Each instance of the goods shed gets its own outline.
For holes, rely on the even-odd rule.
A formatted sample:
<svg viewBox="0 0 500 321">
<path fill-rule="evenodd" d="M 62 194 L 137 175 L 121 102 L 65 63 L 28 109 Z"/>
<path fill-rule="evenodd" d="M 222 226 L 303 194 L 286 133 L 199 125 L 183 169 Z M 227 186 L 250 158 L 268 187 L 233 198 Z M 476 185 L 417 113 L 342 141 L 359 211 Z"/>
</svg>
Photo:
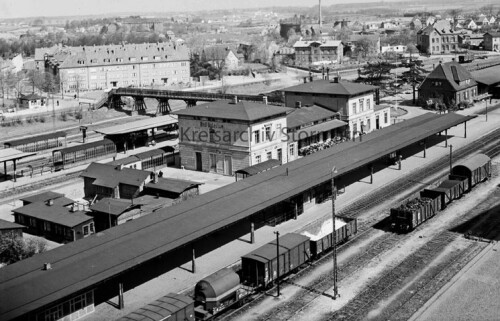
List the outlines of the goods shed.
<svg viewBox="0 0 500 321">
<path fill-rule="evenodd" d="M 16 149 L 10 148 L 6 149 L 1 149 L 0 152 L 0 162 L 3 162 L 4 166 L 4 178 L 6 179 L 8 178 L 7 167 L 7 162 L 12 161 L 13 163 L 13 177 L 14 183 L 17 179 L 16 178 L 16 169 L 17 161 L 18 161 L 23 158 L 31 156 L 37 154 L 33 152 L 23 152 Z"/>
<path fill-rule="evenodd" d="M 42 135 L 32 136 L 26 138 L 8 141 L 4 142 L 4 148 L 15 148 L 23 152 L 35 152 L 55 148 L 62 147 L 60 146 L 66 147 L 66 140 L 67 134 L 63 131 L 56 132 Z"/>
<path fill-rule="evenodd" d="M 268 160 L 248 167 L 235 171 L 235 178 L 237 182 L 239 178 L 240 179 L 243 179 L 249 176 L 252 176 L 257 174 L 268 170 L 281 165 L 281 161 L 274 159 L 270 159 Z"/>
<path fill-rule="evenodd" d="M 62 302 L 66 302 L 91 289 L 96 295 L 91 305 L 105 302 L 118 293 L 119 283 L 125 290 L 130 289 L 191 260 L 195 252 L 200 255 L 248 233 L 251 221 L 261 224 L 267 210 L 329 182 L 332 166 L 336 166 L 338 177 L 366 166 L 375 160 L 421 141 L 426 138 L 468 121 L 474 117 L 451 113 L 443 115 L 426 114 L 365 135 L 362 142 L 349 142 L 327 149 L 248 178 L 217 189 L 173 206 L 103 232 L 67 246 L 63 246 L 3 268 L 0 277 L 0 296 L 3 300 L 0 310 L 0 319 L 34 320 Z M 41 269 L 46 262 L 55 262 L 50 273 Z M 186 252 L 186 247 L 194 250 Z"/>
</svg>

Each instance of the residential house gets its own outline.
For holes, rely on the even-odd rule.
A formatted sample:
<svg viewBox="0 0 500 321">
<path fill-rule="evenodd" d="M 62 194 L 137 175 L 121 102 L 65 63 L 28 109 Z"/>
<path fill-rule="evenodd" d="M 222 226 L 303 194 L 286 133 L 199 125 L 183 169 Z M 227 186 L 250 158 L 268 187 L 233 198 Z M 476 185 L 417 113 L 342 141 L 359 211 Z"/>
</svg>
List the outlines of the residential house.
<svg viewBox="0 0 500 321">
<path fill-rule="evenodd" d="M 418 18 L 414 18 L 410 23 L 410 29 L 418 31 L 418 30 L 422 29 L 423 26 L 421 20 Z"/>
<path fill-rule="evenodd" d="M 84 180 L 84 192 L 85 198 L 89 199 L 109 197 L 114 198 L 132 199 L 138 197 L 143 191 L 145 187 L 154 177 L 153 172 L 129 168 L 122 165 L 116 166 L 107 164 L 91 163 L 80 175 Z"/>
<path fill-rule="evenodd" d="M 476 81 L 472 77 L 471 73 L 456 61 L 452 61 L 445 63 L 441 63 L 428 75 L 419 88 L 419 98 L 424 101 L 430 100 L 443 103 L 448 106 L 459 103 L 463 101 L 472 101 L 478 93 Z"/>
<path fill-rule="evenodd" d="M 179 145 L 181 164 L 185 169 L 218 173 L 226 175 L 233 175 L 234 171 L 248 167 L 269 159 L 276 159 L 284 163 L 288 162 L 286 151 L 287 144 L 286 139 L 286 114 L 291 110 L 288 108 L 243 101 L 238 101 L 236 97 L 234 102 L 216 101 L 177 111 L 179 128 Z"/>
<path fill-rule="evenodd" d="M 295 106 L 299 101 L 301 105 L 317 105 L 330 110 L 338 114 L 341 120 L 348 124 L 346 137 L 350 138 L 356 137 L 361 133 L 366 133 L 390 125 L 390 107 L 376 108 L 378 101 L 378 87 L 345 81 L 341 81 L 338 76 L 333 80 L 320 80 L 286 88 L 282 90 L 285 96 L 285 106 Z"/>
<path fill-rule="evenodd" d="M 459 41 L 458 38 L 460 33 L 454 31 L 450 28 L 443 27 L 439 29 L 433 26 L 429 26 L 417 32 L 417 45 L 420 51 L 430 54 L 442 54 L 455 52 L 458 48 Z"/>
<path fill-rule="evenodd" d="M 378 35 L 350 35 L 347 43 L 346 46 L 350 48 L 350 51 L 354 52 L 356 46 L 359 46 L 359 42 L 363 40 L 368 40 L 370 44 L 369 52 L 364 52 L 364 55 L 369 55 L 371 54 L 376 55 L 380 53 L 381 52 L 380 39 L 380 35 L 376 34 Z"/>
<path fill-rule="evenodd" d="M 169 40 L 175 40 L 175 33 L 171 30 L 167 30 L 165 33 L 166 39 Z"/>
<path fill-rule="evenodd" d="M 10 235 L 16 237 L 22 237 L 23 235 L 23 231 L 26 227 L 22 225 L 8 221 L 1 219 L 0 220 L 0 237 Z"/>
<path fill-rule="evenodd" d="M 46 70 L 59 75 L 63 91 L 80 91 L 101 89 L 124 86 L 139 86 L 159 84 L 166 84 L 180 82 L 188 82 L 190 78 L 189 51 L 186 46 L 172 43 L 146 43 L 138 44 L 69 47 L 57 46 L 49 48 L 35 48 L 35 60 L 37 68 Z"/>
<path fill-rule="evenodd" d="M 386 46 L 382 46 L 381 49 L 381 53 L 391 52 L 400 53 L 405 53 L 407 50 L 407 46 L 403 45 L 397 45 L 393 46 L 390 45 Z"/>
<path fill-rule="evenodd" d="M 473 33 L 471 34 L 468 33 L 464 34 L 460 34 L 458 40 L 459 38 L 459 43 L 462 48 L 479 49 L 480 46 L 482 46 L 484 38 L 484 34 L 480 33 Z"/>
<path fill-rule="evenodd" d="M 425 25 L 428 26 L 433 25 L 436 21 L 437 20 L 434 16 L 431 16 L 427 17 L 427 18 L 425 22 Z"/>
<path fill-rule="evenodd" d="M 297 41 L 293 47 L 295 51 L 295 63 L 307 65 L 312 64 L 318 64 L 322 63 L 326 64 L 335 63 L 341 62 L 343 58 L 343 46 L 341 41 L 331 40 L 325 40 L 321 41 Z"/>
<path fill-rule="evenodd" d="M 240 61 L 236 55 L 237 51 L 233 49 L 226 45 L 216 45 L 214 46 L 206 47 L 202 49 L 201 55 L 201 59 L 208 62 L 217 68 L 221 68 L 229 70 L 239 69 L 238 68 L 240 65 Z"/>
<path fill-rule="evenodd" d="M 484 36 L 484 49 L 490 51 L 500 51 L 500 32 L 487 32 Z"/>
<path fill-rule="evenodd" d="M 40 201 L 34 202 L 12 210 L 16 223 L 26 226 L 26 233 L 42 236 L 53 241 L 63 243 L 72 242 L 89 236 L 95 233 L 93 218 L 84 211 L 78 209 L 78 205 L 72 200 L 65 197 L 58 197 L 60 198 L 50 199 L 44 202 Z"/>
<path fill-rule="evenodd" d="M 478 29 L 478 26 L 476 22 L 471 18 L 467 19 L 462 23 L 463 28 L 471 30 L 475 30 Z"/>
</svg>

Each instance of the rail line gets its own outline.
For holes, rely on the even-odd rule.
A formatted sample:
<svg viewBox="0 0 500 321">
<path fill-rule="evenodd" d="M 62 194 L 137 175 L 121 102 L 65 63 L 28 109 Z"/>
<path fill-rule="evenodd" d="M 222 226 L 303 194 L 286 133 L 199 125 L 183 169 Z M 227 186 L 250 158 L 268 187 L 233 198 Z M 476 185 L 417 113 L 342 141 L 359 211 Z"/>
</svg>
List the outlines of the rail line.
<svg viewBox="0 0 500 321">
<path fill-rule="evenodd" d="M 410 191 L 420 184 L 414 183 L 423 181 L 429 177 L 437 174 L 448 167 L 448 156 L 443 156 L 428 166 L 417 170 L 410 173 L 407 179 L 391 183 L 372 193 L 361 201 L 353 201 L 341 210 L 338 215 L 349 217 L 357 217 L 367 210 L 384 202 L 395 194 L 402 193 L 402 197 L 397 200 L 402 200 L 414 193 Z M 289 301 L 273 309 L 259 318 L 259 320 L 288 320 L 302 311 L 324 292 L 332 287 L 333 283 L 330 273 L 325 273 L 317 278 L 303 289 Z M 375 258 L 388 251 L 409 236 L 390 233 L 386 233 L 374 240 L 367 251 L 359 254 L 340 265 L 338 273 L 338 280 L 344 279 L 366 265 Z M 465 146 L 454 153 L 456 159 L 465 157 L 479 150 L 492 158 L 500 154 L 500 147 L 494 143 L 500 139 L 500 128 L 483 137 L 481 144 L 472 144 Z M 346 246 L 350 246 L 374 232 L 373 225 L 380 220 L 380 215 L 375 215 L 358 225 L 358 233 Z M 311 268 L 306 268 L 288 279 L 287 283 L 294 284 L 294 279 L 307 273 L 313 273 Z M 325 261 L 330 261 L 333 254 L 329 253 L 317 261 L 314 265 L 318 265 Z M 339 251 L 343 250 L 345 246 L 340 246 Z M 358 305 L 354 310 L 360 309 Z M 258 299 L 254 304 L 258 304 Z"/>
</svg>

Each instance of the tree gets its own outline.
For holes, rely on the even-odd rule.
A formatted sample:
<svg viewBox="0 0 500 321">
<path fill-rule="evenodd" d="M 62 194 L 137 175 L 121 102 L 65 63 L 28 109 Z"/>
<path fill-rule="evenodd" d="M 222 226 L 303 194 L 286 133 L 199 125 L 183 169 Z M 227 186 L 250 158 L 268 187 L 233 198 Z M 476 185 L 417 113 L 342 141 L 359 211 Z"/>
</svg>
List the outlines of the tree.
<svg viewBox="0 0 500 321">
<path fill-rule="evenodd" d="M 361 53 L 363 57 L 370 56 L 374 51 L 374 45 L 372 41 L 369 38 L 363 37 L 356 42 L 354 54 L 355 53 L 358 57 Z"/>
<path fill-rule="evenodd" d="M 30 84 L 31 84 L 32 88 L 32 93 L 36 92 L 35 91 L 35 88 L 40 89 L 41 86 L 44 81 L 44 77 L 42 73 L 39 71 L 35 69 L 34 70 L 30 70 L 27 74 L 27 79 Z"/>
<path fill-rule="evenodd" d="M 380 85 L 383 81 L 391 78 L 390 73 L 393 67 L 390 63 L 381 61 L 375 62 L 368 62 L 363 68 L 358 70 L 358 81 L 364 82 L 373 85 Z"/>
<path fill-rule="evenodd" d="M 452 17 L 454 22 L 456 22 L 456 20 L 457 16 L 458 16 L 462 13 L 462 9 L 456 8 L 452 8 L 454 9 L 451 9 L 447 11 L 450 16 Z"/>
<path fill-rule="evenodd" d="M 412 86 L 413 98 L 413 103 L 415 106 L 416 102 L 416 87 L 421 84 L 424 80 L 425 79 L 425 75 L 427 72 L 423 67 L 423 62 L 419 60 L 411 60 L 410 63 L 409 70 L 402 73 L 403 77 L 406 77 Z"/>
<path fill-rule="evenodd" d="M 47 244 L 45 240 L 33 239 L 24 240 L 23 238 L 13 233 L 8 233 L 0 236 L 0 262 L 2 263 L 11 264 L 16 262 L 30 257 L 38 253 L 45 252 L 47 248 Z"/>
<path fill-rule="evenodd" d="M 494 11 L 494 6 L 491 4 L 487 5 L 486 5 L 482 7 L 481 6 L 481 11 L 488 15 L 488 16 L 492 16 Z"/>
</svg>

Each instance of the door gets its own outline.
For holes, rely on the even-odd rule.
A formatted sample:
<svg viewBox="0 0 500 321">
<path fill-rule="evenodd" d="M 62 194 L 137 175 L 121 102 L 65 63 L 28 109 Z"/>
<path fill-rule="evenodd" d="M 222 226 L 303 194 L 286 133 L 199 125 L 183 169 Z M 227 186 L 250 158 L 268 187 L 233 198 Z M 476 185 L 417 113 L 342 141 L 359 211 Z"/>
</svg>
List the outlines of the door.
<svg viewBox="0 0 500 321">
<path fill-rule="evenodd" d="M 196 171 L 202 171 L 202 157 L 201 152 L 195 152 L 196 158 Z"/>
<path fill-rule="evenodd" d="M 278 160 L 282 163 L 282 149 L 280 148 L 281 149 L 277 149 L 277 156 Z"/>
<path fill-rule="evenodd" d="M 232 159 L 230 155 L 225 155 L 224 158 L 224 175 L 232 175 Z"/>
<path fill-rule="evenodd" d="M 376 129 L 380 129 L 379 120 L 379 116 L 377 116 L 376 119 L 376 124 L 375 125 Z"/>
</svg>

